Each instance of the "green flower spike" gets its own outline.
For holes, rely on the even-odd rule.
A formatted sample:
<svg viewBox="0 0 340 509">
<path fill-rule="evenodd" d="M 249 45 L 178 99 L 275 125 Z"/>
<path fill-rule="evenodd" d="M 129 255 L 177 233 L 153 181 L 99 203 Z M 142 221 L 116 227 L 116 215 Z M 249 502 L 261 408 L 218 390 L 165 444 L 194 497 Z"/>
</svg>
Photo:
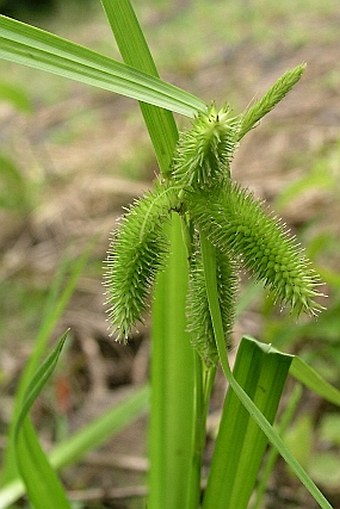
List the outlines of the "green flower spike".
<svg viewBox="0 0 340 509">
<path fill-rule="evenodd" d="M 192 225 L 194 234 L 187 230 L 188 251 L 193 254 L 191 258 L 189 289 L 187 302 L 188 324 L 193 344 L 207 365 L 217 362 L 217 353 L 212 328 L 198 231 L 202 231 L 215 247 L 218 293 L 226 342 L 230 336 L 234 317 L 235 294 L 237 285 L 236 267 L 241 264 L 250 270 L 272 293 L 276 301 L 289 305 L 298 316 L 303 311 L 315 316 L 323 307 L 314 300 L 322 294 L 316 290 L 321 281 L 294 238 L 289 237 L 287 228 L 267 210 L 246 190 L 231 180 L 230 165 L 239 140 L 281 101 L 302 76 L 305 64 L 290 70 L 277 80 L 263 96 L 241 115 L 232 116 L 230 106 L 224 106 L 219 112 L 213 104 L 195 118 L 191 128 L 180 135 L 171 167 L 169 180 L 163 184 L 157 183 L 152 191 L 136 202 L 123 219 L 120 229 L 113 237 L 108 254 L 105 280 L 109 320 L 112 325 L 112 332 L 118 333 L 118 339 L 126 340 L 131 328 L 141 317 L 146 307 L 151 287 L 159 270 L 163 268 L 166 262 L 169 246 L 163 231 L 163 224 L 174 210 L 183 216 L 187 225 Z"/>
<path fill-rule="evenodd" d="M 181 134 L 177 146 L 172 168 L 172 179 L 183 189 L 187 188 L 200 189 L 212 186 L 230 176 L 230 163 L 237 144 L 237 135 L 239 124 L 239 117 L 230 117 L 231 111 L 229 106 L 225 106 L 221 110 L 217 111 L 213 103 L 206 112 L 198 114 L 191 128 Z"/>
<path fill-rule="evenodd" d="M 106 293 L 108 308 L 108 316 L 111 327 L 111 334 L 116 333 L 118 340 L 126 341 L 131 328 L 141 317 L 146 307 L 150 289 L 157 273 L 166 263 L 169 247 L 162 225 L 170 216 L 171 210 L 177 207 L 177 196 L 174 188 L 166 187 L 156 183 L 154 189 L 135 202 L 124 217 L 117 233 L 113 235 L 106 262 L 106 271 L 104 283 L 107 289 Z"/>
<path fill-rule="evenodd" d="M 323 307 L 313 299 L 322 295 L 316 288 L 320 283 L 320 279 L 294 238 L 289 237 L 287 227 L 274 217 L 272 213 L 265 210 L 260 202 L 256 200 L 251 193 L 242 188 L 239 184 L 230 181 L 228 185 L 221 191 L 216 190 L 209 193 L 193 193 L 190 197 L 190 210 L 195 221 L 205 232 L 209 239 L 217 249 L 227 254 L 231 253 L 240 259 L 242 264 L 252 272 L 271 292 L 275 300 L 288 305 L 298 315 L 303 311 L 315 316 Z"/>
<path fill-rule="evenodd" d="M 245 134 L 258 125 L 259 121 L 275 107 L 287 94 L 301 78 L 306 68 L 306 64 L 301 64 L 289 70 L 280 77 L 269 89 L 262 97 L 246 110 L 242 117 L 240 128 L 238 134 L 238 140 L 240 140 Z"/>
</svg>

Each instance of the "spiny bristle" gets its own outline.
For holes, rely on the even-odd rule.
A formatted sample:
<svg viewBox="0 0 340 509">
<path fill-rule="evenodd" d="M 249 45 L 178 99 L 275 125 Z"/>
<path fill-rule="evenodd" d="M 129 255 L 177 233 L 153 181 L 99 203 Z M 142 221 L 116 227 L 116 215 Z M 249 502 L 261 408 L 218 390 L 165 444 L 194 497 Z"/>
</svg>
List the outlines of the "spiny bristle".
<svg viewBox="0 0 340 509">
<path fill-rule="evenodd" d="M 235 256 L 239 256 L 243 263 L 271 292 L 275 299 L 289 305 L 298 316 L 302 311 L 315 316 L 323 307 L 316 302 L 314 298 L 323 295 L 316 290 L 320 279 L 296 241 L 288 236 L 286 227 L 279 224 L 270 212 L 264 209 L 258 201 L 238 184 L 230 182 L 223 190 L 215 190 L 210 193 L 191 193 L 189 197 L 191 211 L 195 220 L 201 226 L 212 243 L 223 252 L 232 252 Z"/>
<path fill-rule="evenodd" d="M 118 230 L 112 237 L 106 261 L 106 271 L 104 279 L 108 309 L 108 316 L 112 333 L 116 333 L 119 340 L 125 340 L 136 321 L 141 319 L 146 306 L 149 292 L 157 273 L 165 264 L 169 248 L 167 239 L 163 231 L 162 223 L 170 217 L 171 211 L 177 202 L 177 196 L 174 189 L 156 184 L 155 188 L 131 206 L 128 213 L 124 217 Z"/>
<path fill-rule="evenodd" d="M 174 156 L 172 168 L 172 179 L 183 188 L 189 187 L 201 189 L 212 185 L 230 176 L 230 164 L 237 145 L 237 132 L 239 125 L 239 117 L 231 117 L 231 111 L 228 105 L 217 111 L 213 103 L 207 111 L 198 115 L 194 121 L 191 128 L 181 134 Z"/>
</svg>

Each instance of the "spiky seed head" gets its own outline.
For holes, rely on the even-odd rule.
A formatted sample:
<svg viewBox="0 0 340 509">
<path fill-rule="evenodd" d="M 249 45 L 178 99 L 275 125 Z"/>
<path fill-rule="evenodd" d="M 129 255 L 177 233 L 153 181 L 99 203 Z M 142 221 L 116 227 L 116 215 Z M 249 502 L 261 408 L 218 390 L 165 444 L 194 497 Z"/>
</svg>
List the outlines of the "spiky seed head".
<svg viewBox="0 0 340 509">
<path fill-rule="evenodd" d="M 252 194 L 234 182 L 230 182 L 223 190 L 215 190 L 210 193 L 191 193 L 190 198 L 190 209 L 194 218 L 203 229 L 210 240 L 222 252 L 231 252 L 241 260 L 243 265 L 251 271 L 271 292 L 275 300 L 288 305 L 298 316 L 302 311 L 314 315 L 322 309 L 321 305 L 314 300 L 322 294 L 317 290 L 321 280 L 295 239 L 289 236 L 287 227 L 279 222 L 270 211 L 265 209 L 261 203 L 254 198 Z"/>
<path fill-rule="evenodd" d="M 230 163 L 237 145 L 237 132 L 239 124 L 239 117 L 232 117 L 230 107 L 226 105 L 218 111 L 213 103 L 205 112 L 201 112 L 195 119 L 191 128 L 181 134 L 178 142 L 173 161 L 172 170 L 172 179 L 183 188 L 203 189 L 211 186 L 230 176 Z"/>
<path fill-rule="evenodd" d="M 169 248 L 167 239 L 163 231 L 163 224 L 170 216 L 172 208 L 177 205 L 177 194 L 173 189 L 157 184 L 154 189 L 146 194 L 132 205 L 122 220 L 120 228 L 113 234 L 106 261 L 105 285 L 108 309 L 108 316 L 111 332 L 116 334 L 119 341 L 126 341 L 132 327 L 138 320 L 142 320 L 142 314 L 146 307 L 150 289 L 158 272 L 166 262 Z"/>
</svg>

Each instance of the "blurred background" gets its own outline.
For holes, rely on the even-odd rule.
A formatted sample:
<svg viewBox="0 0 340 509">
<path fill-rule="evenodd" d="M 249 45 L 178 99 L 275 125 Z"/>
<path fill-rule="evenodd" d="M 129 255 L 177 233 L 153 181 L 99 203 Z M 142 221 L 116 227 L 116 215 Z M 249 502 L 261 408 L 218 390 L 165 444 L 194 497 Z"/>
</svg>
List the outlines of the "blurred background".
<svg viewBox="0 0 340 509">
<path fill-rule="evenodd" d="M 111 233 L 124 206 L 147 189 L 158 170 L 136 102 L 23 67 L 0 61 L 0 370 L 0 452 L 1 456 L 16 382 L 33 345 L 48 291 L 64 258 L 78 258 L 92 237 L 98 235 L 90 259 L 55 334 L 70 326 L 73 339 L 55 376 L 35 407 L 35 417 L 45 443 L 62 438 L 148 379 L 148 319 L 125 347 L 109 339 L 103 303 L 102 268 Z M 209 101 L 229 102 L 237 114 L 262 93 L 287 69 L 305 61 L 308 65 L 304 77 L 289 96 L 243 141 L 233 165 L 234 177 L 270 203 L 296 233 L 326 284 L 327 309 L 318 320 L 300 319 L 298 323 L 274 306 L 259 287 L 252 286 L 245 275 L 238 319 L 235 329 L 235 346 L 244 332 L 287 352 L 298 353 L 339 389 L 340 385 L 340 132 L 340 46 L 339 42 L 340 8 L 339 0 L 285 0 L 197 0 L 193 1 L 135 0 L 135 7 L 163 78 Z M 104 449 L 90 455 L 79 465 L 68 469 L 64 479 L 71 490 L 86 490 L 88 486 L 110 489 L 111 495 L 79 503 L 76 508 L 144 508 L 139 499 L 119 497 L 114 488 L 126 484 L 132 487 L 145 468 L 145 419 L 141 419 Z M 340 411 L 306 391 L 287 438 L 299 459 L 336 508 L 340 509 Z M 68 1 L 54 0 L 0 0 L 0 12 L 33 24 L 118 59 L 119 55 L 99 0 Z M 313 502 L 281 461 L 271 480 L 265 509 L 297 508 L 314 509 Z M 112 456 L 125 458 L 133 450 L 135 466 L 117 470 L 112 480 Z M 187 127 L 188 120 L 178 117 L 179 127 Z"/>
</svg>

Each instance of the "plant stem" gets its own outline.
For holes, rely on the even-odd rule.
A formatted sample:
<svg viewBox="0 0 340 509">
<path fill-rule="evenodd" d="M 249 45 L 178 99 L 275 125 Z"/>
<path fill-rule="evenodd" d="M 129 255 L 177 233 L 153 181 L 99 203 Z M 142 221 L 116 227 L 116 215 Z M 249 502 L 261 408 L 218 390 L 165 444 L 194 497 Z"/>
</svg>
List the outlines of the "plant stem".
<svg viewBox="0 0 340 509">
<path fill-rule="evenodd" d="M 268 453 L 264 467 L 261 473 L 261 478 L 256 491 L 256 498 L 252 509 L 261 509 L 263 499 L 270 476 L 274 468 L 278 455 L 278 451 L 273 447 L 271 447 Z M 302 394 L 302 385 L 296 385 L 293 390 L 292 394 L 290 396 L 287 407 L 285 409 L 278 427 L 278 430 L 281 434 L 285 432 L 292 419 Z"/>
<path fill-rule="evenodd" d="M 206 421 L 209 408 L 210 398 L 216 374 L 216 367 L 214 366 L 208 368 L 204 366 L 199 355 L 196 352 L 194 367 L 195 371 L 194 392 L 194 410 L 195 420 L 193 433 L 192 462 L 189 480 L 188 496 L 186 509 L 196 509 L 199 507 L 201 479 L 201 471 L 203 451 L 205 443 L 206 433 Z"/>
</svg>

